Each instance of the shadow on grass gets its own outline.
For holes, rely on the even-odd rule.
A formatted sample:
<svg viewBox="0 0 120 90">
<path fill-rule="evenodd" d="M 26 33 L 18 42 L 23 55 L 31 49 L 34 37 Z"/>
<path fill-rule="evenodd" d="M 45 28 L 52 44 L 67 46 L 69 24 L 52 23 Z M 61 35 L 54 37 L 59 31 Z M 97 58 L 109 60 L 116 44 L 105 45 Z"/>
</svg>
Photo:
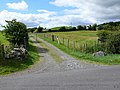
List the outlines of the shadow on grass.
<svg viewBox="0 0 120 90">
<path fill-rule="evenodd" d="M 0 67 L 6 67 L 15 68 L 22 69 L 26 68 L 31 65 L 32 65 L 37 61 L 39 60 L 39 56 L 37 52 L 36 46 L 34 46 L 31 44 L 29 44 L 29 45 L 28 49 L 29 47 L 28 52 L 29 52 L 27 56 L 26 54 L 26 56 L 23 60 L 17 59 L 10 59 L 0 60 Z"/>
</svg>

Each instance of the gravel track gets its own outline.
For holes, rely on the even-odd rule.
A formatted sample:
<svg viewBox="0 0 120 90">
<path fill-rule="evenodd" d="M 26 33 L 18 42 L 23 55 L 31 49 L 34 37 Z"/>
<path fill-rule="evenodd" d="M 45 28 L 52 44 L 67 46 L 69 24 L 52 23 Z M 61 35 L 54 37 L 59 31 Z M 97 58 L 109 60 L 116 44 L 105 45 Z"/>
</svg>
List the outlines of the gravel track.
<svg viewBox="0 0 120 90">
<path fill-rule="evenodd" d="M 29 74 L 38 73 L 42 73 L 55 72 L 53 73 L 57 72 L 61 72 L 73 70 L 79 70 L 90 69 L 94 69 L 103 67 L 103 65 L 99 65 L 88 63 L 83 62 L 76 59 L 65 53 L 59 49 L 47 42 L 39 38 L 36 39 L 47 47 L 51 49 L 53 49 L 51 50 L 55 52 L 53 53 L 57 53 L 55 54 L 59 56 L 57 57 L 60 57 L 62 62 L 56 62 L 56 60 L 50 55 L 49 50 L 48 51 L 45 47 L 44 49 L 38 42 L 37 43 L 35 39 L 31 38 L 32 41 L 37 48 L 38 51 L 40 56 L 40 61 L 39 61 L 34 65 L 27 69 L 23 71 L 16 72 L 8 75 L 0 76 L 0 77 L 4 78 L 2 77 L 10 76 L 8 77 L 13 76 L 11 77 L 17 76 Z"/>
</svg>

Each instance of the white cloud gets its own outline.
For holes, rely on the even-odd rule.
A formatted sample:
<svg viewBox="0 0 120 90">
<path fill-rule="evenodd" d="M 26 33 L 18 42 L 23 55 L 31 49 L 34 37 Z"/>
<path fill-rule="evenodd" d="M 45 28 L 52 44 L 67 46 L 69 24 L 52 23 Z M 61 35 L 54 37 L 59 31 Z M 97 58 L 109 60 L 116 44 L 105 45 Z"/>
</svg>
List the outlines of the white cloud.
<svg viewBox="0 0 120 90">
<path fill-rule="evenodd" d="M 40 14 L 45 14 L 49 16 L 53 16 L 57 14 L 56 12 L 45 10 L 38 9 L 37 12 L 42 13 Z"/>
<path fill-rule="evenodd" d="M 18 19 L 16 20 L 24 23 L 29 27 L 35 27 L 40 25 L 44 25 L 44 27 L 46 27 L 46 23 L 50 21 L 52 17 L 53 18 L 56 14 L 55 12 L 51 12 L 46 10 L 47 12 L 40 13 L 36 14 L 25 14 L 14 12 L 10 12 L 6 10 L 4 10 L 0 12 L 0 24 L 5 25 L 6 24 L 5 21 L 6 20 Z M 40 10 L 43 11 L 45 10 Z"/>
<path fill-rule="evenodd" d="M 24 1 L 20 1 L 22 2 L 14 3 L 9 3 L 5 4 L 9 7 L 8 8 L 19 10 L 27 10 L 28 8 L 28 6 L 26 2 Z"/>
<path fill-rule="evenodd" d="M 53 2 L 49 2 L 52 4 L 56 6 L 63 7 L 74 7 L 74 9 L 68 9 L 64 10 L 64 14 L 69 15 L 79 15 L 81 18 L 86 19 L 92 23 L 99 23 L 103 22 L 112 21 L 120 20 L 120 0 L 86 0 L 88 1 L 84 0 L 54 0 Z"/>
<path fill-rule="evenodd" d="M 110 21 L 115 21 L 120 20 L 120 1 L 118 0 L 107 0 L 103 2 L 103 0 L 70 0 L 54 0 L 54 2 L 50 2 L 50 3 L 60 7 L 65 7 L 66 9 L 60 12 L 57 12 L 45 10 L 41 10 L 39 9 L 37 10 L 38 14 L 25 14 L 13 12 L 10 12 L 6 10 L 1 11 L 0 14 L 0 24 L 5 24 L 5 21 L 3 20 L 9 20 L 16 19 L 24 23 L 29 27 L 37 26 L 40 25 L 44 27 L 50 28 L 51 27 L 57 26 L 72 25 L 86 24 L 99 23 Z M 63 13 L 63 15 L 58 15 L 58 13 Z M 72 9 L 69 8 L 69 10 L 67 7 L 73 7 Z"/>
</svg>

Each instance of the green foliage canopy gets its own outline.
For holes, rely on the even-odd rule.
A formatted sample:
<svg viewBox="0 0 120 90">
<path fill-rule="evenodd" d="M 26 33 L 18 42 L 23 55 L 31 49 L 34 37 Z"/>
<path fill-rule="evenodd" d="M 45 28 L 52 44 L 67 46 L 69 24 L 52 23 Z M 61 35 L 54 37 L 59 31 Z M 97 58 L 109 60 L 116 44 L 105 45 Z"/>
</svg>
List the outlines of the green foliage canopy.
<svg viewBox="0 0 120 90">
<path fill-rule="evenodd" d="M 4 27 L 3 25 L 4 29 L 5 35 L 8 40 L 13 44 L 15 45 L 16 43 L 19 47 L 19 45 L 24 44 L 25 44 L 25 40 L 27 44 L 28 42 L 28 32 L 25 24 L 21 22 L 17 22 L 16 19 L 11 20 L 13 21 L 7 21 L 6 19 L 6 23 L 7 23 Z"/>
</svg>

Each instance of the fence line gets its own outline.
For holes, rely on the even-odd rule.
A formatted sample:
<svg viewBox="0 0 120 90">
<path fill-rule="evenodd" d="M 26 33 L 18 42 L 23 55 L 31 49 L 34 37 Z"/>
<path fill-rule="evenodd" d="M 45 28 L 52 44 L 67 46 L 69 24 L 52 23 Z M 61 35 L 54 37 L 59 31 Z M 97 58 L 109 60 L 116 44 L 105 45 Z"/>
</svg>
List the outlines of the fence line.
<svg viewBox="0 0 120 90">
<path fill-rule="evenodd" d="M 92 53 L 96 52 L 100 50 L 102 46 L 101 45 L 101 43 L 96 41 L 92 44 L 86 43 L 88 42 L 83 43 L 79 43 L 75 41 L 71 41 L 70 39 L 62 38 L 59 37 L 59 36 L 51 34 L 42 34 L 44 38 L 47 38 L 58 43 L 59 44 L 66 46 L 68 48 L 79 51 L 87 53 L 89 52 Z M 99 45 L 100 47 L 98 47 L 98 43 Z"/>
</svg>

